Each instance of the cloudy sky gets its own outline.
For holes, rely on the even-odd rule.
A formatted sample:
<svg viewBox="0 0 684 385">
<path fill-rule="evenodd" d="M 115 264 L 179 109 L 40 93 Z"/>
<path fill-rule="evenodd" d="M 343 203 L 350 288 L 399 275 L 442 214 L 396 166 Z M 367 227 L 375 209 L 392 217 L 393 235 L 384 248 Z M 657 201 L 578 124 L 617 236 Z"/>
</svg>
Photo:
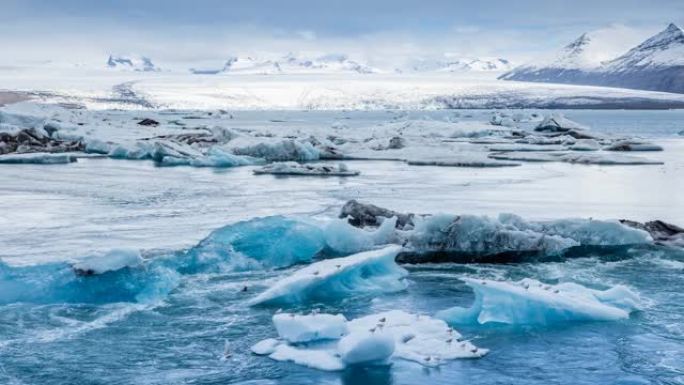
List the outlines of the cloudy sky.
<svg viewBox="0 0 684 385">
<path fill-rule="evenodd" d="M 525 61 L 566 44 L 584 32 L 600 29 L 615 32 L 608 35 L 619 45 L 631 44 L 663 28 L 670 22 L 684 25 L 684 1 L 680 0 L 390 0 L 257 0 L 245 1 L 203 0 L 0 0 L 0 44 L 3 62 L 54 60 L 95 61 L 110 53 L 141 53 L 162 61 L 182 63 L 221 60 L 230 54 L 252 54 L 338 52 L 373 61 L 393 61 L 407 56 L 447 54 L 470 57 L 477 56 L 505 57 L 518 62 Z"/>
</svg>

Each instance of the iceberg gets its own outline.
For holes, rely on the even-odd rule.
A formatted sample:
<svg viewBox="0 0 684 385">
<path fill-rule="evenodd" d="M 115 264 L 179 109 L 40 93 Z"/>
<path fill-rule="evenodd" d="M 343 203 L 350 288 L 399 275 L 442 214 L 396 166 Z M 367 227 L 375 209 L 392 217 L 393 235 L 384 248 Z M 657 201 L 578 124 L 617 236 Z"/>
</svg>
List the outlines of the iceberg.
<svg viewBox="0 0 684 385">
<path fill-rule="evenodd" d="M 540 324 L 544 325 L 572 321 L 612 321 L 626 319 L 639 307 L 639 296 L 624 286 L 617 286 L 603 291 L 591 289 L 574 283 L 563 283 L 555 285 L 548 285 L 532 279 L 523 279 L 517 282 L 496 281 L 464 278 L 465 283 L 475 291 L 475 301 L 470 308 L 456 307 L 438 312 L 436 317 L 444 320 L 451 324 L 483 324 L 494 323 L 518 325 L 523 324 Z"/>
<path fill-rule="evenodd" d="M 629 140 L 623 140 L 612 144 L 604 149 L 610 151 L 663 151 L 662 147 L 658 145 L 646 142 L 637 141 Z"/>
<path fill-rule="evenodd" d="M 261 341 L 252 346 L 251 351 L 258 355 L 267 355 L 276 361 L 288 361 L 318 369 L 330 371 L 342 370 L 351 365 L 386 365 L 397 359 L 410 361 L 429 367 L 439 366 L 450 360 L 468 358 L 479 358 L 488 353 L 488 349 L 482 349 L 463 339 L 462 335 L 448 325 L 442 320 L 423 315 L 413 314 L 398 310 L 393 310 L 361 317 L 344 323 L 345 332 L 335 338 L 310 340 L 298 343 L 293 343 L 284 338 L 279 329 L 279 338 L 269 338 Z M 343 329 L 341 322 L 344 317 L 340 315 L 315 314 L 304 316 L 283 313 L 276 316 L 300 324 L 297 329 L 308 330 L 308 325 L 316 323 L 319 329 L 331 329 L 337 332 Z"/>
<path fill-rule="evenodd" d="M 576 130 L 582 131 L 584 130 L 588 130 L 588 127 L 582 125 L 567 118 L 561 114 L 554 113 L 549 115 L 545 116 L 542 122 L 537 125 L 534 130 L 538 132 L 564 133 Z"/>
<path fill-rule="evenodd" d="M 567 219 L 548 221 L 529 221 L 512 214 L 502 214 L 494 218 L 485 216 L 444 214 L 426 215 L 400 213 L 350 200 L 342 209 L 340 216 L 346 218 L 350 225 L 364 229 L 367 235 L 373 228 L 378 233 L 382 227 L 384 235 L 379 241 L 404 245 L 404 249 L 398 256 L 398 261 L 416 263 L 431 261 L 483 261 L 488 257 L 496 257 L 486 260 L 496 261 L 499 256 L 509 256 L 513 258 L 503 260 L 513 261 L 515 257 L 529 254 L 543 256 L 561 256 L 569 249 L 582 246 L 620 246 L 636 244 L 649 244 L 653 242 L 651 235 L 642 229 L 628 226 L 615 220 Z M 338 224 L 339 229 L 328 232 L 332 234 L 341 234 L 349 229 Z M 394 228 L 390 228 L 386 223 L 390 215 Z"/>
<path fill-rule="evenodd" d="M 96 275 L 105 273 L 109 271 L 114 271 L 129 267 L 135 267 L 141 264 L 143 260 L 139 251 L 131 249 L 115 249 L 104 254 L 87 257 L 77 262 L 72 264 L 72 267 L 77 274 L 82 275 Z"/>
<path fill-rule="evenodd" d="M 272 216 L 273 217 L 258 218 L 229 225 L 214 231 L 197 245 L 189 250 L 179 261 L 182 270 L 215 269 L 220 268 L 220 262 L 228 261 L 232 269 L 248 269 L 270 267 L 274 268 L 287 267 L 298 263 L 309 262 L 323 252 L 326 246 L 324 231 L 315 223 L 301 219 Z"/>
<path fill-rule="evenodd" d="M 350 170 L 346 165 L 341 163 L 337 165 L 337 167 L 326 165 L 301 164 L 294 162 L 278 162 L 263 167 L 259 169 L 254 170 L 254 174 L 261 175 L 261 174 L 284 175 L 318 176 L 356 176 L 360 174 L 360 172 L 356 170 Z"/>
<path fill-rule="evenodd" d="M 230 143 L 231 152 L 236 155 L 242 155 L 257 158 L 262 158 L 268 161 L 307 161 L 318 160 L 321 152 L 308 142 L 301 142 L 296 140 L 286 139 L 252 138 L 254 139 L 242 138 L 238 138 Z"/>
<path fill-rule="evenodd" d="M 321 314 L 300 315 L 291 313 L 279 313 L 274 315 L 272 320 L 280 338 L 291 343 L 299 343 L 323 340 L 339 339 L 348 333 L 347 324 L 347 320 L 343 315 Z"/>
<path fill-rule="evenodd" d="M 663 162 L 640 157 L 626 155 L 618 153 L 611 153 L 600 151 L 594 151 L 590 152 L 587 151 L 583 152 L 536 152 L 514 153 L 508 152 L 494 153 L 489 155 L 490 158 L 500 160 L 522 161 L 535 162 L 563 162 L 575 164 L 600 165 L 661 165 Z"/>
<path fill-rule="evenodd" d="M 600 149 L 600 145 L 599 142 L 593 139 L 579 139 L 569 147 L 571 150 L 578 151 L 596 151 Z"/>
<path fill-rule="evenodd" d="M 55 164 L 68 164 L 77 161 L 77 157 L 73 154 L 49 153 L 26 153 L 22 154 L 14 154 L 0 155 L 0 164 L 44 164 L 48 165 Z"/>
<path fill-rule="evenodd" d="M 404 290 L 407 284 L 404 279 L 408 272 L 396 264 L 395 259 L 397 255 L 401 250 L 401 246 L 391 245 L 381 249 L 364 252 L 345 257 L 325 260 L 314 263 L 303 268 L 276 283 L 251 301 L 251 305 L 266 304 L 287 304 L 316 301 L 335 300 L 356 294 L 365 295 L 394 292 Z"/>
</svg>

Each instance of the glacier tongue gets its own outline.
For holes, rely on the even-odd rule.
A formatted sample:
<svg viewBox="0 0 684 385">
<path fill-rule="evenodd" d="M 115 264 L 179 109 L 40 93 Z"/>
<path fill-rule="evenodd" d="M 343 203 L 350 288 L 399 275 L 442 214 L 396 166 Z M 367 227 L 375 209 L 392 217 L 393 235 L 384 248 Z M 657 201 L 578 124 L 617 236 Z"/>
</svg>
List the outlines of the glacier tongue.
<svg viewBox="0 0 684 385">
<path fill-rule="evenodd" d="M 638 309 L 640 297 L 626 287 L 618 286 L 603 291 L 591 289 L 574 283 L 563 283 L 556 285 L 548 285 L 532 279 L 524 279 L 518 282 L 510 282 L 466 278 L 462 279 L 475 291 L 475 301 L 470 308 L 456 307 L 438 312 L 437 317 L 451 324 L 484 324 L 491 323 L 514 324 L 550 324 L 569 321 L 612 321 L 629 318 L 630 313 Z"/>
</svg>

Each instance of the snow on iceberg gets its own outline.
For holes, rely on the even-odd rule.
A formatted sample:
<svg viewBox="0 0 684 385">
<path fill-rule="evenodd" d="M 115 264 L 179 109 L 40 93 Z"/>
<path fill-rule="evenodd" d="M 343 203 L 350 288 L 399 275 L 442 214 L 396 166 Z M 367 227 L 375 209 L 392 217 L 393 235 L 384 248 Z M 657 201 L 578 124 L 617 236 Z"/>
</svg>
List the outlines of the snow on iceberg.
<svg viewBox="0 0 684 385">
<path fill-rule="evenodd" d="M 116 249 L 104 254 L 90 256 L 72 264 L 74 271 L 80 275 L 93 275 L 102 274 L 109 271 L 114 271 L 129 267 L 134 267 L 140 265 L 143 261 L 139 251 L 132 249 Z"/>
<path fill-rule="evenodd" d="M 627 288 L 622 286 L 616 286 L 605 291 L 590 289 L 574 283 L 563 283 L 556 285 L 547 285 L 532 279 L 526 279 L 516 282 L 509 282 L 463 278 L 464 282 L 475 291 L 475 301 L 470 308 L 456 307 L 439 312 L 436 316 L 452 324 L 483 324 L 492 323 L 515 324 L 550 324 L 569 321 L 611 321 L 629 318 L 630 313 L 638 309 L 639 297 Z"/>
<path fill-rule="evenodd" d="M 278 162 L 263 167 L 254 171 L 254 174 L 293 175 L 312 176 L 356 176 L 360 174 L 360 172 L 355 170 L 349 170 L 345 164 L 341 163 L 336 167 L 322 164 L 323 165 L 301 164 L 294 162 Z"/>
<path fill-rule="evenodd" d="M 347 320 L 343 315 L 321 314 L 302 315 L 290 313 L 278 313 L 273 316 L 273 322 L 279 336 L 283 339 L 291 343 L 299 343 L 333 339 L 338 339 L 348 333 L 347 324 Z"/>
<path fill-rule="evenodd" d="M 270 338 L 259 342 L 252 347 L 252 352 L 259 355 L 267 355 L 274 360 L 288 361 L 318 369 L 331 371 L 343 369 L 350 365 L 381 365 L 390 363 L 393 359 L 401 359 L 415 362 L 428 367 L 438 366 L 450 360 L 466 358 L 478 358 L 483 356 L 489 351 L 474 346 L 471 342 L 465 341 L 461 335 L 441 320 L 422 315 L 413 314 L 398 310 L 393 310 L 370 315 L 345 322 L 345 332 L 333 339 L 313 340 L 295 344 L 287 341 L 279 331 L 280 339 Z M 315 314 L 307 316 L 298 316 L 291 314 L 280 314 L 284 319 L 298 320 L 306 324 L 319 324 L 318 328 L 325 329 L 329 322 L 335 331 L 342 331 L 340 321 L 345 318 L 340 315 L 334 316 Z"/>
<path fill-rule="evenodd" d="M 400 291 L 406 288 L 404 277 L 409 273 L 394 262 L 402 247 L 392 244 L 381 249 L 364 252 L 345 257 L 325 260 L 314 263 L 303 268 L 276 283 L 251 301 L 253 305 L 261 304 L 292 303 L 337 299 L 356 294 L 361 294 L 365 295 Z"/>
</svg>

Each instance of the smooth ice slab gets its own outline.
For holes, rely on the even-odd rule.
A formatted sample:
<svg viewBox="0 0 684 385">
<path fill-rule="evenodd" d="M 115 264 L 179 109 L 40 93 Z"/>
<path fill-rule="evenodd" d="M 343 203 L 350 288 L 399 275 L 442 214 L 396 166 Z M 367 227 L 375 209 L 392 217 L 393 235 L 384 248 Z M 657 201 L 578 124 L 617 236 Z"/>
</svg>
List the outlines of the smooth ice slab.
<svg viewBox="0 0 684 385">
<path fill-rule="evenodd" d="M 359 253 L 348 257 L 325 260 L 314 263 L 299 270 L 278 282 L 252 300 L 252 304 L 297 303 L 315 300 L 333 300 L 356 294 L 368 295 L 369 294 L 394 292 L 406 289 L 406 283 L 403 278 L 407 275 L 407 271 L 396 264 L 395 259 L 398 253 L 402 250 L 401 246 L 392 245 L 380 249 Z"/>
<path fill-rule="evenodd" d="M 551 324 L 570 321 L 614 321 L 628 318 L 630 313 L 638 309 L 639 301 L 638 295 L 622 285 L 604 291 L 591 289 L 574 283 L 563 283 L 556 285 L 548 285 L 532 279 L 526 279 L 516 282 L 484 280 L 465 278 L 463 280 L 475 291 L 475 301 L 470 308 L 456 307 L 437 313 L 437 317 L 451 324 L 486 324 L 491 323 L 514 324 Z"/>
</svg>

